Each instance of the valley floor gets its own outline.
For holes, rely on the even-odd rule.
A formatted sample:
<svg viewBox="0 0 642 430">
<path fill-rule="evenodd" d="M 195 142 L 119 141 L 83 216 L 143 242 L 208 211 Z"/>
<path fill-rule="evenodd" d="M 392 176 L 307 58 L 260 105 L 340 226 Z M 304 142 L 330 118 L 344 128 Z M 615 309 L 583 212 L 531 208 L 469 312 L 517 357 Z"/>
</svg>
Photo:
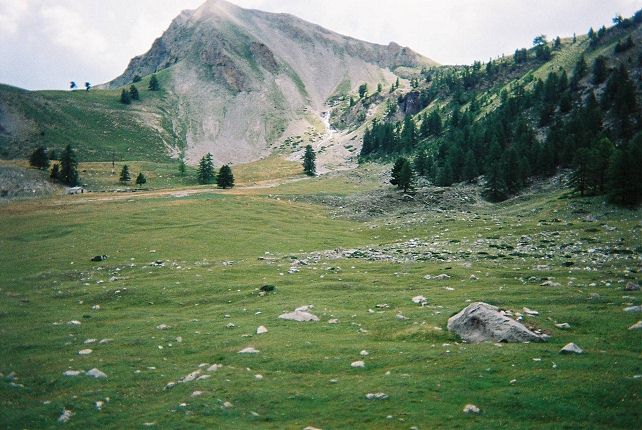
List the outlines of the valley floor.
<svg viewBox="0 0 642 430">
<path fill-rule="evenodd" d="M 642 421 L 642 330 L 629 330 L 642 316 L 623 308 L 642 305 L 641 291 L 623 291 L 628 282 L 640 283 L 642 251 L 640 212 L 607 207 L 601 199 L 577 199 L 557 184 L 496 206 L 483 202 L 474 186 L 449 189 L 424 188 L 412 197 L 399 195 L 386 184 L 386 171 L 372 166 L 311 179 L 289 175 L 285 165 L 279 178 L 255 177 L 232 190 L 173 185 L 162 191 L 121 194 L 93 194 L 11 202 L 0 205 L 0 426 L 4 428 L 58 428 L 67 416 L 66 428 L 264 428 L 268 429 L 479 428 L 639 428 Z M 552 336 L 542 344 L 465 344 L 446 330 L 447 318 L 474 301 L 484 301 L 524 315 L 524 323 Z M 308 304 L 321 321 L 307 323 L 281 320 L 277 316 Z M 559 355 L 560 348 L 574 341 L 586 354 Z M 478 406 L 482 413 L 469 415 L 462 410 L 469 402 Z M 410 300 L 419 294 L 429 299 L 423 308 Z M 97 368 L 107 377 L 88 377 L 85 372 Z M 387 399 L 367 399 L 367 393 L 386 393 Z M 263 294 L 259 288 L 272 284 L 276 290 Z M 524 314 L 524 307 L 540 312 L 536 317 Z M 106 261 L 91 262 L 96 255 L 107 255 Z M 249 346 L 259 353 L 238 354 Z M 555 323 L 568 323 L 571 329 L 559 329 Z M 256 334 L 261 325 L 268 333 Z M 350 366 L 362 360 L 365 367 Z"/>
</svg>

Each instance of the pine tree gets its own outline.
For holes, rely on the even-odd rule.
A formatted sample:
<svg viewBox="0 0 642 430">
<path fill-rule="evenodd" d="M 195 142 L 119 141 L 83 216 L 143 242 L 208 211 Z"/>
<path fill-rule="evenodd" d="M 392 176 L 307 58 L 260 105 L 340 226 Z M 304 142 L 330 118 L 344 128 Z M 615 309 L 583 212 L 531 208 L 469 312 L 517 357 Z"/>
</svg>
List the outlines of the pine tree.
<svg viewBox="0 0 642 430">
<path fill-rule="evenodd" d="M 178 170 L 181 177 L 185 176 L 186 170 L 186 164 L 182 155 L 179 159 Z"/>
<path fill-rule="evenodd" d="M 131 178 L 129 170 L 128 165 L 124 165 L 122 168 L 120 175 L 119 181 L 124 185 L 128 184 L 131 180 Z"/>
<path fill-rule="evenodd" d="M 360 98 L 364 98 L 367 94 L 368 87 L 367 84 L 368 83 L 364 83 L 360 85 L 358 89 L 358 93 Z"/>
<path fill-rule="evenodd" d="M 228 188 L 232 188 L 234 185 L 234 178 L 231 169 L 229 165 L 223 165 L 220 169 L 217 178 L 217 185 L 223 189 Z"/>
<path fill-rule="evenodd" d="M 304 173 L 309 176 L 315 176 L 316 172 L 316 165 L 315 161 L 316 159 L 316 155 L 311 145 L 307 145 L 305 149 L 304 157 L 303 162 Z"/>
<path fill-rule="evenodd" d="M 589 170 L 591 153 L 588 148 L 581 148 L 576 151 L 574 162 L 575 168 L 570 178 L 570 184 L 574 189 L 576 191 L 580 192 L 580 196 L 584 196 L 588 188 L 589 182 Z"/>
<path fill-rule="evenodd" d="M 444 187 L 451 186 L 454 182 L 454 175 L 452 167 L 450 163 L 446 162 L 443 166 L 439 167 L 436 174 L 435 183 L 438 186 Z"/>
<path fill-rule="evenodd" d="M 80 179 L 77 169 L 78 161 L 77 161 L 75 152 L 71 146 L 72 145 L 67 145 L 62 153 L 60 161 L 60 178 L 61 182 L 67 185 L 72 186 L 78 186 Z"/>
<path fill-rule="evenodd" d="M 418 176 L 424 177 L 428 177 L 430 172 L 430 161 L 428 156 L 425 150 L 420 150 L 417 154 L 414 160 L 414 169 Z"/>
<path fill-rule="evenodd" d="M 608 172 L 608 182 L 609 200 L 614 203 L 624 206 L 634 206 L 639 205 L 642 201 L 642 169 L 639 168 L 642 164 L 642 133 L 638 133 L 627 145 L 621 149 L 616 149 L 611 159 Z"/>
<path fill-rule="evenodd" d="M 121 103 L 127 105 L 129 105 L 131 102 L 131 97 L 129 92 L 124 89 L 123 89 L 121 93 L 120 100 Z"/>
<path fill-rule="evenodd" d="M 401 157 L 396 160 L 396 161 L 391 171 L 391 178 L 389 182 L 393 185 L 399 187 L 400 181 L 400 176 L 402 168 L 406 162 L 407 161 L 405 158 Z"/>
<path fill-rule="evenodd" d="M 55 162 L 51 170 L 50 177 L 51 179 L 55 181 L 59 180 L 60 176 L 60 171 L 59 164 Z"/>
<path fill-rule="evenodd" d="M 402 189 L 404 193 L 408 191 L 413 188 L 415 179 L 414 174 L 409 161 L 405 159 L 399 173 L 398 188 Z"/>
<path fill-rule="evenodd" d="M 143 172 L 140 172 L 137 177 L 135 182 L 136 184 L 139 188 L 147 182 L 147 180 Z"/>
<path fill-rule="evenodd" d="M 464 165 L 462 175 L 462 179 L 466 181 L 470 182 L 474 181 L 479 174 L 479 172 L 476 160 L 474 154 L 472 150 L 468 150 L 465 157 Z"/>
<path fill-rule="evenodd" d="M 160 89 L 160 85 L 158 80 L 155 74 L 152 74 L 152 75 L 149 82 L 148 89 L 152 91 L 157 91 Z"/>
<path fill-rule="evenodd" d="M 44 170 L 49 168 L 50 164 L 49 157 L 47 156 L 47 152 L 45 148 L 41 146 L 37 147 L 29 157 L 29 164 L 34 167 Z"/>
<path fill-rule="evenodd" d="M 135 85 L 131 85 L 129 91 L 130 96 L 131 100 L 140 100 L 139 92 L 136 86 Z"/>
<path fill-rule="evenodd" d="M 598 85 L 605 81 L 608 74 L 608 70 L 605 57 L 599 56 L 594 60 L 593 67 L 593 84 Z"/>
<path fill-rule="evenodd" d="M 197 179 L 199 184 L 209 184 L 213 182 L 215 178 L 213 163 L 212 154 L 208 153 L 204 156 L 203 156 L 199 162 L 199 165 L 197 173 Z"/>
</svg>

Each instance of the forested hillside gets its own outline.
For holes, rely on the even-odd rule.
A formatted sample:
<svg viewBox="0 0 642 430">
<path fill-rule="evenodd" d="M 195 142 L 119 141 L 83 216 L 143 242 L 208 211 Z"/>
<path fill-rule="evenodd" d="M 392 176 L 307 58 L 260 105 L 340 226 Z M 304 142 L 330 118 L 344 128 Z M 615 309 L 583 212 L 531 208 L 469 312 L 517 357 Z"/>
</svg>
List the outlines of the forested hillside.
<svg viewBox="0 0 642 430">
<path fill-rule="evenodd" d="M 640 118 L 642 50 L 642 10 L 629 19 L 616 16 L 612 28 L 589 29 L 588 34 L 563 40 L 557 37 L 550 42 L 544 34 L 534 38 L 532 49 L 516 49 L 514 55 L 466 66 L 424 69 L 411 83 L 411 90 L 398 95 L 395 103 L 389 100 L 384 113 L 364 133 L 361 159 L 385 159 L 401 155 L 413 157 L 415 172 L 444 187 L 463 181 L 476 181 L 483 174 L 486 199 L 500 201 L 517 193 L 534 178 L 552 176 L 560 169 L 573 169 L 572 184 L 581 195 L 609 193 L 612 202 L 627 205 L 638 204 L 642 198 L 642 133 L 642 122 Z"/>
</svg>

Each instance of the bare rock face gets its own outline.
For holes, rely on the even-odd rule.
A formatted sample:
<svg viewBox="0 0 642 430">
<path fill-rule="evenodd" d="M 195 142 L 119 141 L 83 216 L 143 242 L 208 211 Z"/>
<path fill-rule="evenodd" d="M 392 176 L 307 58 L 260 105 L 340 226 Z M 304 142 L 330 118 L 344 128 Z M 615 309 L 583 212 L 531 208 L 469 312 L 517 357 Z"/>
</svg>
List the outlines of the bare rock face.
<svg viewBox="0 0 642 430">
<path fill-rule="evenodd" d="M 540 335 L 531 331 L 522 324 L 508 317 L 496 307 L 482 302 L 477 302 L 471 304 L 455 315 L 449 318 L 447 326 L 449 331 L 454 332 L 467 342 L 476 343 L 487 341 L 500 342 L 538 342 L 546 340 L 546 336 Z"/>
</svg>

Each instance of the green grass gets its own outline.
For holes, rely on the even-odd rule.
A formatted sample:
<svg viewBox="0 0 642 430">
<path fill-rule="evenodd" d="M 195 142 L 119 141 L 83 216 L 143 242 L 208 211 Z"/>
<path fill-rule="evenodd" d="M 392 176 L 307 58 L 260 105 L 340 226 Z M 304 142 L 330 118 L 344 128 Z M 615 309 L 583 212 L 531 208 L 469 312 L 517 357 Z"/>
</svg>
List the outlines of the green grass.
<svg viewBox="0 0 642 430">
<path fill-rule="evenodd" d="M 55 428 L 63 407 L 76 412 L 65 428 L 135 428 L 152 421 L 159 428 L 238 428 L 300 429 L 310 425 L 321 428 L 637 428 L 640 422 L 640 370 L 641 334 L 626 329 L 641 317 L 623 312 L 624 303 L 640 304 L 640 293 L 623 293 L 624 268 L 639 269 L 639 250 L 599 263 L 583 263 L 591 254 L 574 255 L 575 267 L 562 267 L 565 251 L 545 254 L 569 242 L 584 241 L 583 248 L 634 249 L 641 246 L 639 213 L 612 209 L 596 199 L 568 200 L 562 192 L 538 195 L 475 214 L 430 211 L 426 221 L 406 224 L 394 216 L 365 223 L 331 218 L 326 207 L 289 201 L 288 196 L 344 195 L 375 189 L 376 181 L 364 181 L 359 170 L 348 174 L 290 182 L 274 189 L 205 193 L 187 197 L 143 195 L 111 201 L 88 195 L 8 204 L 0 207 L 0 327 L 2 349 L 0 364 L 0 426 L 4 428 Z M 484 300 L 519 312 L 524 305 L 542 314 L 526 321 L 552 335 L 551 341 L 541 344 L 467 345 L 446 331 L 446 319 L 470 301 Z M 383 245 L 416 237 L 452 253 L 451 261 L 381 262 L 358 259 L 318 260 L 308 257 L 307 252 Z M 462 256 L 477 238 L 510 245 L 527 234 L 540 246 L 541 256 L 509 257 L 507 249 L 488 247 L 496 259 Z M 279 320 L 278 314 L 309 303 L 322 321 L 304 324 Z M 207 379 L 162 389 L 198 368 L 200 363 L 221 363 L 224 367 Z M 66 369 L 88 370 L 94 366 L 108 374 L 107 380 L 62 376 Z M 585 356 L 560 356 L 557 351 L 571 340 L 586 350 Z M 563 286 L 549 289 L 526 279 L 551 275 Z M 461 409 L 469 402 L 482 408 L 481 416 L 466 416 Z M 366 392 L 387 392 L 389 401 L 368 401 Z M 422 308 L 409 301 L 417 293 L 429 297 L 429 305 Z M 260 296 L 256 289 L 265 284 L 277 285 L 276 293 Z M 426 281 L 424 274 L 449 273 L 448 281 Z M 309 260 L 297 273 L 287 273 L 296 258 Z M 256 356 L 236 354 L 247 345 L 261 350 Z M 22 387 L 11 386 L 6 376 L 14 370 Z M 599 217 L 598 223 L 582 222 L 585 210 Z M 89 338 L 114 340 L 106 344 L 83 344 Z M 104 263 L 89 262 L 97 253 L 110 256 Z M 572 330 L 557 330 L 554 322 L 570 322 Z M 366 369 L 351 369 L 351 361 L 365 360 Z M 267 179 L 271 159 L 256 181 Z M 268 334 L 254 335 L 257 326 L 266 325 Z M 99 412 L 93 402 L 110 399 Z M 165 267 L 150 267 L 153 260 L 164 260 Z M 82 348 L 94 349 L 89 356 L 77 355 Z M 548 272 L 534 270 L 540 264 L 550 265 Z M 399 311 L 409 319 L 402 322 L 394 317 Z M 81 320 L 81 326 L 68 326 L 70 320 Z M 194 390 L 204 391 L 201 397 L 190 397 Z"/>
</svg>

